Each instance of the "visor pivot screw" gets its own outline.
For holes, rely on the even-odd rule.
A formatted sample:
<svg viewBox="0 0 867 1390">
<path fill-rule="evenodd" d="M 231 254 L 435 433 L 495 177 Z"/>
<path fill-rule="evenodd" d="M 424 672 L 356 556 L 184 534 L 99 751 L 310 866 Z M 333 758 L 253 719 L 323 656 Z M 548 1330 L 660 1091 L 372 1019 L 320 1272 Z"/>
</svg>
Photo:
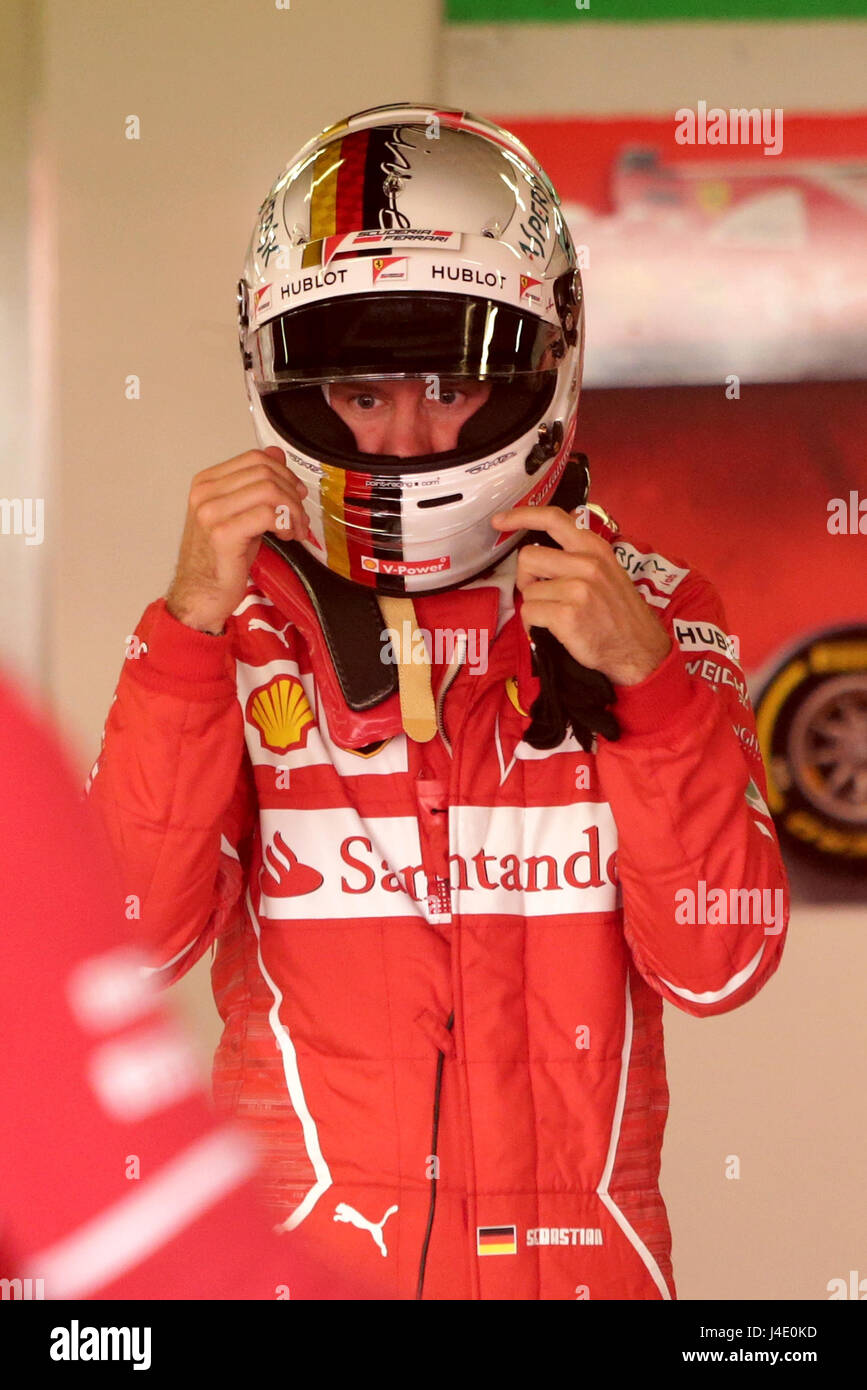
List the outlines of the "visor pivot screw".
<svg viewBox="0 0 867 1390">
<path fill-rule="evenodd" d="M 403 188 L 403 181 L 395 175 L 389 175 L 385 180 L 383 186 L 383 191 L 387 194 L 398 194 Z"/>
<path fill-rule="evenodd" d="M 294 246 L 306 244 L 307 238 L 301 226 L 296 223 L 293 227 L 290 234 L 290 244 Z"/>
<path fill-rule="evenodd" d="M 525 460 L 525 470 L 528 475 L 534 475 L 541 466 L 556 454 L 562 444 L 564 433 L 562 422 L 556 419 L 550 429 L 544 424 L 539 426 L 537 442 Z"/>
<path fill-rule="evenodd" d="M 501 237 L 502 231 L 500 224 L 496 219 L 487 223 L 483 228 L 481 234 L 486 237 L 493 238 Z"/>
<path fill-rule="evenodd" d="M 249 319 L 247 311 L 246 288 L 245 280 L 239 280 L 237 288 L 237 298 L 239 325 L 243 328 L 249 327 Z"/>
</svg>

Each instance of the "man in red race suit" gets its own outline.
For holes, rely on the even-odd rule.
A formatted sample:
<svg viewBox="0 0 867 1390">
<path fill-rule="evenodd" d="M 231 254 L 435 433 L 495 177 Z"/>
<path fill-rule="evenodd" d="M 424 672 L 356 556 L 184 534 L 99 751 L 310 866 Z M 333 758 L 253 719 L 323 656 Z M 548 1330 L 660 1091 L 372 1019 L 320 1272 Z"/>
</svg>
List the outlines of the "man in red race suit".
<svg viewBox="0 0 867 1390">
<path fill-rule="evenodd" d="M 402 104 L 361 113 L 331 126 L 290 160 L 260 208 L 238 292 L 245 383 L 259 446 L 195 475 L 175 582 L 142 616 L 116 691 L 90 793 L 109 829 L 160 979 L 169 984 L 211 949 L 214 994 L 225 1025 L 214 1068 L 215 1096 L 258 1137 L 277 1222 L 288 1240 L 309 1232 L 357 1277 L 379 1276 L 398 1299 L 673 1299 L 669 1225 L 657 1182 L 667 1100 L 661 1021 L 663 1000 L 700 1018 L 747 1002 L 779 965 L 789 902 L 745 683 L 716 590 L 686 561 L 628 534 L 588 497 L 589 471 L 574 446 L 584 344 L 583 294 L 574 248 L 552 185 L 527 149 L 501 128 L 462 112 Z"/>
</svg>

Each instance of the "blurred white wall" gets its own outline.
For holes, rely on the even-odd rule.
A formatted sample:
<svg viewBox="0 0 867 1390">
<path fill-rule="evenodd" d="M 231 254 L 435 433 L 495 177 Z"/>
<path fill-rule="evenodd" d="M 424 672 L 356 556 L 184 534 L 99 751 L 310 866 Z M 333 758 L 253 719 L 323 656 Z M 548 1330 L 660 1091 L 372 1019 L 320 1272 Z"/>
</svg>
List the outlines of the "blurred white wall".
<svg viewBox="0 0 867 1390">
<path fill-rule="evenodd" d="M 45 194 L 44 168 L 31 157 L 34 149 L 34 99 L 39 87 L 38 12 L 25 0 L 7 0 L 0 8 L 0 305 L 0 617 L 0 656 L 6 668 L 32 684 L 44 678 L 47 654 L 43 589 L 48 528 L 54 518 L 44 513 L 46 485 L 44 473 L 50 417 L 43 408 L 50 364 L 41 355 L 45 345 L 38 332 L 40 305 L 44 308 L 51 286 L 48 277 L 38 278 L 38 261 L 43 260 L 46 219 L 40 215 Z M 41 360 L 38 376 L 29 370 L 32 357 Z M 43 503 L 43 522 L 39 524 L 39 503 Z"/>
<path fill-rule="evenodd" d="M 348 113 L 388 100 L 432 99 L 438 8 L 433 0 L 414 0 L 411 12 L 393 0 L 362 6 L 342 0 L 292 0 L 291 8 L 229 0 L 118 6 L 115 0 L 43 0 L 43 82 L 37 96 L 44 143 L 35 156 L 53 170 L 59 290 L 52 322 L 60 368 L 54 405 L 60 440 L 46 504 L 54 518 L 48 616 L 50 693 L 85 766 L 92 760 L 123 657 L 124 642 L 147 603 L 165 592 L 172 576 L 192 474 L 256 445 L 244 394 L 235 320 L 235 289 L 258 206 L 290 156 L 310 135 Z M 140 139 L 125 139 L 125 124 L 132 115 L 140 121 Z M 140 399 L 127 399 L 126 382 L 137 376 Z"/>
<path fill-rule="evenodd" d="M 709 106 L 781 107 L 792 112 L 842 111 L 864 109 L 867 32 L 863 21 L 803 22 L 719 21 L 630 23 L 592 22 L 592 8 L 573 23 L 452 26 L 446 30 L 443 52 L 444 98 L 453 105 L 462 102 L 489 115 L 565 115 L 583 113 L 609 116 L 660 115 L 705 99 Z M 652 19 L 654 0 L 646 0 L 646 11 Z M 708 0 L 706 9 L 711 16 L 718 8 Z"/>
</svg>

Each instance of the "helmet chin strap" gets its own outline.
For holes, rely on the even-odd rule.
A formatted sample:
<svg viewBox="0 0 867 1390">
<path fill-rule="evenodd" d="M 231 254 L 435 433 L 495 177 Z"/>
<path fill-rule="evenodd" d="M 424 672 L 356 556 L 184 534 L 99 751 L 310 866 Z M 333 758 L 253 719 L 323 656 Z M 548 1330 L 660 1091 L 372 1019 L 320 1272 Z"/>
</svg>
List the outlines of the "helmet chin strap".
<svg viewBox="0 0 867 1390">
<path fill-rule="evenodd" d="M 409 738 L 420 743 L 428 742 L 436 735 L 437 729 L 435 705 L 432 688 L 430 662 L 423 635 L 419 630 L 412 598 L 377 594 L 378 604 L 386 625 L 397 667 L 401 718 L 404 731 Z"/>
<path fill-rule="evenodd" d="M 430 666 L 411 596 L 385 595 L 335 574 L 298 543 L 266 532 L 262 541 L 289 565 L 302 585 L 319 624 L 343 697 L 352 711 L 367 711 L 398 691 L 403 729 L 412 740 L 425 743 L 434 737 L 437 729 Z M 578 666 L 547 631 L 533 628 L 542 691 L 531 712 L 534 722 L 526 741 L 535 747 L 553 747 L 563 739 L 569 719 L 616 738 L 615 723 L 602 724 L 599 706 L 611 695 L 606 677 Z M 590 482 L 586 455 L 571 455 L 562 478 L 549 504 L 571 511 L 586 502 Z M 558 695 L 557 655 L 570 677 L 568 697 Z M 395 661 L 382 664 L 383 626 L 388 629 Z M 524 542 L 553 543 L 546 532 L 527 533 Z M 576 688 L 587 678 L 594 686 L 589 692 Z M 497 560 L 477 579 L 496 566 Z"/>
<path fill-rule="evenodd" d="M 391 642 L 393 656 L 396 663 L 402 726 L 407 737 L 417 742 L 429 742 L 437 733 L 436 712 L 432 688 L 430 662 L 423 636 L 419 630 L 412 598 L 377 594 L 376 599 Z M 326 382 L 321 384 L 323 396 L 330 408 L 330 383 Z"/>
</svg>

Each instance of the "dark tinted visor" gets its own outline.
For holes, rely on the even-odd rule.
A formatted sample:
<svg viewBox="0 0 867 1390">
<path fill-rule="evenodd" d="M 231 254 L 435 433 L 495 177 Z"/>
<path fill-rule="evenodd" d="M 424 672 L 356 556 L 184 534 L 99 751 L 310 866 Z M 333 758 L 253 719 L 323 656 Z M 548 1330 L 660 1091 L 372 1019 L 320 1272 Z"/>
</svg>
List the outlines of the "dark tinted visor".
<svg viewBox="0 0 867 1390">
<path fill-rule="evenodd" d="M 463 376 L 510 381 L 525 374 L 555 369 L 566 348 L 560 328 L 521 310 L 490 300 L 470 296 L 391 292 L 374 295 L 353 295 L 293 309 L 263 325 L 254 336 L 253 371 L 260 391 L 271 391 L 282 385 L 323 383 L 345 377 L 422 375 Z"/>
</svg>

